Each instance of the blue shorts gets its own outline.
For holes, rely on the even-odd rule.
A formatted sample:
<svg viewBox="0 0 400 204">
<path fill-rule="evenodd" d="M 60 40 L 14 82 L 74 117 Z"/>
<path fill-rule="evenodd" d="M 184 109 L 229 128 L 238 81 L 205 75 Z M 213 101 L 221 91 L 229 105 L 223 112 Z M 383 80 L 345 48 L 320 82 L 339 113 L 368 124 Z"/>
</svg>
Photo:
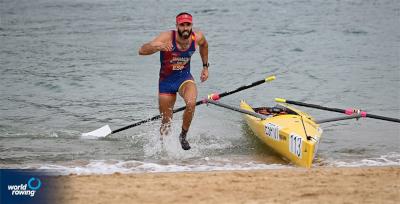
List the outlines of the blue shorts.
<svg viewBox="0 0 400 204">
<path fill-rule="evenodd" d="M 169 79 L 161 81 L 160 79 L 159 84 L 159 94 L 164 94 L 175 95 L 185 83 L 190 82 L 194 83 L 194 80 L 191 74 L 188 75 L 174 80 Z"/>
</svg>

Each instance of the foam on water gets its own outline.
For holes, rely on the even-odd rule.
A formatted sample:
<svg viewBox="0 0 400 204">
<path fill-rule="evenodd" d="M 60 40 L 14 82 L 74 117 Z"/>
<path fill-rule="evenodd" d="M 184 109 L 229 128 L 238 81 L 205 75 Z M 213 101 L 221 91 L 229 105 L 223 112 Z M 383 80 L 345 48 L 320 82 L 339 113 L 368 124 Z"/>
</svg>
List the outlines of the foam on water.
<svg viewBox="0 0 400 204">
<path fill-rule="evenodd" d="M 385 155 L 382 155 L 378 157 L 362 159 L 357 161 L 352 160 L 352 161 L 335 160 L 327 161 L 328 165 L 328 166 L 343 167 L 363 167 L 384 166 L 400 166 L 400 153 L 394 152 L 392 152 Z"/>
<path fill-rule="evenodd" d="M 183 163 L 171 162 L 163 164 L 152 162 L 137 161 L 133 160 L 129 161 L 107 160 L 94 160 L 84 165 L 77 166 L 71 165 L 43 165 L 37 169 L 57 171 L 55 172 L 62 175 L 71 174 L 85 175 L 92 174 L 103 174 L 124 173 L 124 174 L 131 173 L 142 173 L 171 172 L 198 172 L 217 171 L 240 170 L 257 170 L 276 169 L 291 168 L 295 167 L 291 165 L 275 164 L 269 164 L 251 161 L 242 161 L 244 162 L 232 161 L 227 159 L 203 157 L 198 159 L 198 162 L 194 163 Z M 323 166 L 336 167 L 364 167 L 387 166 L 400 166 L 400 153 L 392 153 L 375 158 L 362 159 L 358 161 L 342 161 L 340 160 L 324 161 L 325 165 Z"/>
<path fill-rule="evenodd" d="M 77 174 L 79 175 L 96 174 L 128 173 L 159 172 L 188 172 L 211 171 L 240 170 L 252 170 L 269 169 L 290 168 L 292 167 L 279 164 L 266 164 L 253 162 L 231 163 L 227 161 L 219 160 L 221 161 L 212 161 L 207 157 L 202 158 L 202 163 L 196 164 L 160 164 L 149 162 L 133 161 L 115 161 L 95 160 L 84 166 L 73 166 L 51 165 L 44 165 L 38 169 L 55 171 L 61 174 Z"/>
</svg>

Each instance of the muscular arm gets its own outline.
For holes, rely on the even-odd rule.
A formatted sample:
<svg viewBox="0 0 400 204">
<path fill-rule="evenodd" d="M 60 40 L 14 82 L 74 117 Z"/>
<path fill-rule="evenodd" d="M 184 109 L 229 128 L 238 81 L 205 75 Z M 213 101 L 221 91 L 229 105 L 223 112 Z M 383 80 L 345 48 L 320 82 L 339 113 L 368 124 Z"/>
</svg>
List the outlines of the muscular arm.
<svg viewBox="0 0 400 204">
<path fill-rule="evenodd" d="M 203 64 L 209 63 L 208 62 L 208 43 L 204 35 L 200 32 L 196 35 L 198 37 L 197 42 L 199 46 L 199 50 L 200 54 Z M 208 78 L 208 67 L 203 67 L 200 78 L 201 82 L 203 82 L 207 80 Z"/>
<path fill-rule="evenodd" d="M 151 41 L 142 45 L 139 49 L 138 53 L 140 54 L 138 55 L 150 55 L 156 53 L 154 52 L 163 51 L 170 51 L 172 50 L 172 46 L 170 42 L 170 32 L 164 32 Z"/>
<path fill-rule="evenodd" d="M 199 35 L 199 39 L 198 42 L 200 55 L 202 60 L 203 64 L 208 63 L 208 43 L 204 35 L 200 32 L 197 34 Z"/>
</svg>

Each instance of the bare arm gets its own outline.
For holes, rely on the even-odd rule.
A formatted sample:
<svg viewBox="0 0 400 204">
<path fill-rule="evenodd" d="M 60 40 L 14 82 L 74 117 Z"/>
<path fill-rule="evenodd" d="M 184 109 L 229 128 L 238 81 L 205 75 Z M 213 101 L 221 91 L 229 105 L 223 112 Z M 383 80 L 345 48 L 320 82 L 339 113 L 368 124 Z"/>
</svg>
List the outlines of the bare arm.
<svg viewBox="0 0 400 204">
<path fill-rule="evenodd" d="M 150 55 L 156 53 L 154 52 L 163 51 L 171 51 L 172 49 L 172 45 L 170 41 L 170 37 L 171 33 L 169 32 L 164 32 L 151 41 L 142 45 L 139 49 L 138 53 L 140 54 L 138 55 Z"/>
<path fill-rule="evenodd" d="M 208 63 L 208 43 L 204 35 L 200 31 L 198 34 L 199 37 L 198 42 L 200 55 L 203 63 L 204 64 Z"/>
<path fill-rule="evenodd" d="M 197 42 L 199 46 L 199 50 L 200 54 L 203 64 L 208 64 L 208 43 L 204 35 L 200 32 L 195 35 L 198 37 Z M 208 78 L 208 66 L 203 66 L 202 72 L 201 73 L 200 80 L 203 82 L 207 80 Z"/>
</svg>

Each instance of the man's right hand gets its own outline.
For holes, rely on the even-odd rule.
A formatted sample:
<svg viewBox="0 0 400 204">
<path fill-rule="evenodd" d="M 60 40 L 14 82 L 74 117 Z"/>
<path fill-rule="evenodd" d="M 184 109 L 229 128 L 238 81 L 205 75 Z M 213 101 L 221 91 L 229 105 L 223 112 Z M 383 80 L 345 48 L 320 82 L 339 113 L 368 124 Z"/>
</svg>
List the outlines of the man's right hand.
<svg viewBox="0 0 400 204">
<path fill-rule="evenodd" d="M 150 55 L 155 53 L 159 51 L 172 51 L 173 47 L 172 45 L 171 32 L 169 31 L 165 32 L 163 32 L 158 36 L 150 42 L 143 44 L 139 49 L 139 55 Z"/>
<path fill-rule="evenodd" d="M 151 42 L 151 46 L 155 47 L 158 51 L 172 51 L 173 48 L 172 43 L 157 42 L 157 41 L 155 42 Z"/>
</svg>

